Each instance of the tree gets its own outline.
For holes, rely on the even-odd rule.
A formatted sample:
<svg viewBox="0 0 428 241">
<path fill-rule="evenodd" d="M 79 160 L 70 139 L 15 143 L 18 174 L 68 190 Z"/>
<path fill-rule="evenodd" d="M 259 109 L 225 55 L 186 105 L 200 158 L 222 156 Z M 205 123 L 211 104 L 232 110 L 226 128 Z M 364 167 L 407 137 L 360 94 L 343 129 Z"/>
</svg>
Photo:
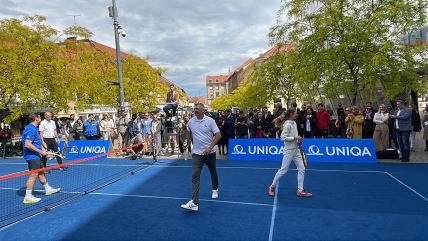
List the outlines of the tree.
<svg viewBox="0 0 428 241">
<path fill-rule="evenodd" d="M 62 51 L 66 64 L 66 72 L 69 80 L 67 91 L 68 100 L 72 99 L 76 104 L 79 109 L 90 107 L 92 105 L 106 105 L 115 106 L 119 104 L 118 96 L 119 88 L 116 86 L 110 86 L 106 85 L 106 81 L 117 81 L 117 68 L 115 56 L 97 49 L 90 40 L 85 40 L 79 41 L 75 39 L 65 41 L 63 45 Z M 168 89 L 167 85 L 159 81 L 160 77 L 160 70 L 153 69 L 145 60 L 129 54 L 127 57 L 122 59 L 124 90 L 126 99 L 135 111 L 141 111 L 154 108 L 157 103 L 158 95 L 164 95 Z"/>
<path fill-rule="evenodd" d="M 381 83 L 387 97 L 393 97 L 404 91 L 426 89 L 426 80 L 420 80 L 415 69 L 425 67 L 427 49 L 419 43 L 409 46 L 403 43 L 402 37 L 421 28 L 426 21 L 426 12 L 427 0 L 408 1 L 402 0 L 323 0 L 315 2 L 311 0 L 290 0 L 283 2 L 278 16 L 278 22 L 271 30 L 269 34 L 272 44 L 278 44 L 291 43 L 295 48 L 295 57 L 298 61 L 286 63 L 298 73 L 297 77 L 302 85 L 320 87 L 327 96 L 335 98 L 344 92 L 350 92 L 352 96 L 352 104 L 356 104 L 357 96 L 362 92 L 368 93 L 372 97 L 376 95 L 376 84 Z"/>
<path fill-rule="evenodd" d="M 258 59 L 245 69 L 244 79 L 237 89 L 231 94 L 224 98 L 216 99 L 213 104 L 217 109 L 225 106 L 229 106 L 228 103 L 233 103 L 233 106 L 237 106 L 244 109 L 251 108 L 259 108 L 264 106 L 269 102 L 275 99 L 282 98 L 288 100 L 294 97 L 307 100 L 312 100 L 317 91 L 317 87 L 306 82 L 302 82 L 302 77 L 309 74 L 305 71 L 301 71 L 306 68 L 297 68 L 301 63 L 298 61 L 296 53 L 290 45 L 284 45 L 274 48 L 275 53 L 266 59 Z"/>
<path fill-rule="evenodd" d="M 82 109 L 96 105 L 107 105 L 114 106 L 118 105 L 118 87 L 105 85 L 107 81 L 115 81 L 117 77 L 117 69 L 115 56 L 96 47 L 93 42 L 87 39 L 81 40 L 74 38 L 68 39 L 62 43 L 56 43 L 51 39 L 57 39 L 58 31 L 45 24 L 46 18 L 38 15 L 19 19 L 8 19 L 0 20 L 0 110 L 9 109 L 11 112 L 6 121 L 11 121 L 36 110 L 48 108 L 57 111 L 68 110 L 71 102 L 75 103 L 77 108 Z M 160 96 L 164 97 L 168 89 L 168 84 L 160 81 L 162 69 L 153 69 L 145 60 L 131 55 L 122 59 L 126 100 L 131 103 L 134 110 L 152 110 L 158 102 Z M 76 25 L 63 31 L 70 36 L 88 37 L 92 35 L 91 31 Z"/>
<path fill-rule="evenodd" d="M 130 103 L 135 111 L 142 111 L 153 110 L 160 99 L 164 100 L 164 97 L 168 91 L 169 87 L 168 85 L 160 81 L 161 75 L 161 70 L 155 70 L 143 59 L 134 56 L 130 56 L 125 60 L 123 61 L 124 85 L 126 98 Z"/>
<path fill-rule="evenodd" d="M 237 106 L 235 100 L 234 102 L 233 98 L 231 94 L 227 95 L 224 95 L 213 100 L 210 105 L 212 109 L 224 111 L 224 110 L 228 110 L 232 108 Z M 238 107 L 240 107 L 239 105 Z"/>
<path fill-rule="evenodd" d="M 51 101 L 54 94 L 51 90 L 50 85 L 55 81 L 58 70 L 55 54 L 58 48 L 56 44 L 47 40 L 57 34 L 57 31 L 49 26 L 44 24 L 46 18 L 38 15 L 30 17 L 25 17 L 21 20 L 15 19 L 8 19 L 0 20 L 0 109 L 10 109 L 12 114 L 7 117 L 10 120 L 15 119 L 37 106 L 43 105 L 48 106 L 52 103 Z"/>
<path fill-rule="evenodd" d="M 74 25 L 67 28 L 63 31 L 63 33 L 69 36 L 78 37 L 76 36 L 86 39 L 90 39 L 93 35 L 93 33 L 88 29 L 81 26 L 75 25 Z"/>
</svg>

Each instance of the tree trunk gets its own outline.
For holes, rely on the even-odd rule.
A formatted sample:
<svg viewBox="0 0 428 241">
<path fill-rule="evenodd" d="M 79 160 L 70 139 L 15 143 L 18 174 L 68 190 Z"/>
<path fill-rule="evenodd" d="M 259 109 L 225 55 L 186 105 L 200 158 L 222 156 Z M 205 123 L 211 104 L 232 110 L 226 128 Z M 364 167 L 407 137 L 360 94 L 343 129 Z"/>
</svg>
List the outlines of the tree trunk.
<svg viewBox="0 0 428 241">
<path fill-rule="evenodd" d="M 358 93 L 358 80 L 356 79 L 354 79 L 353 84 L 352 103 L 353 106 L 356 105 Z"/>
</svg>

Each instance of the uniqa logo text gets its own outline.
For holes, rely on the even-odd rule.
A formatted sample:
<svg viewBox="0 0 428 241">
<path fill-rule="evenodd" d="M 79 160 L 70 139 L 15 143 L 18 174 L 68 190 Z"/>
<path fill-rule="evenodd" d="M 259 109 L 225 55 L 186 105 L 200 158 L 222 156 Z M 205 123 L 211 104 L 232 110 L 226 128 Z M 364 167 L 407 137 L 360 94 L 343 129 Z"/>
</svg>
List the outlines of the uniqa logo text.
<svg viewBox="0 0 428 241">
<path fill-rule="evenodd" d="M 284 147 L 277 148 L 279 147 L 276 146 L 249 146 L 248 149 L 249 154 L 270 154 L 272 155 L 283 154 L 284 150 Z"/>
<path fill-rule="evenodd" d="M 80 153 L 95 153 L 97 154 L 104 153 L 106 152 L 105 147 L 101 146 L 82 146 L 80 150 Z"/>
</svg>

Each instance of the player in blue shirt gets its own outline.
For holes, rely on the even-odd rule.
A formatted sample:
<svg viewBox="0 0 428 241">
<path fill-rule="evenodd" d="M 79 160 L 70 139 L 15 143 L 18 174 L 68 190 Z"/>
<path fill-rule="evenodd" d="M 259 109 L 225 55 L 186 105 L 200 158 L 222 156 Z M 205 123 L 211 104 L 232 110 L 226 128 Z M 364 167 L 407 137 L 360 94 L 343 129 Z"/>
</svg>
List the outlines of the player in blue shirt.
<svg viewBox="0 0 428 241">
<path fill-rule="evenodd" d="M 43 167 L 41 160 L 41 156 L 46 156 L 46 151 L 42 146 L 42 141 L 38 130 L 38 126 L 41 121 L 41 117 L 35 114 L 29 115 L 30 124 L 25 127 L 22 137 L 24 159 L 28 162 L 28 167 L 30 171 L 39 169 Z M 32 192 L 37 176 L 40 182 L 44 186 L 46 196 L 59 192 L 61 188 L 53 188 L 49 185 L 43 170 L 39 172 L 33 173 L 30 174 L 26 184 L 26 194 L 22 203 L 27 204 L 36 203 L 42 200 L 32 195 Z"/>
</svg>

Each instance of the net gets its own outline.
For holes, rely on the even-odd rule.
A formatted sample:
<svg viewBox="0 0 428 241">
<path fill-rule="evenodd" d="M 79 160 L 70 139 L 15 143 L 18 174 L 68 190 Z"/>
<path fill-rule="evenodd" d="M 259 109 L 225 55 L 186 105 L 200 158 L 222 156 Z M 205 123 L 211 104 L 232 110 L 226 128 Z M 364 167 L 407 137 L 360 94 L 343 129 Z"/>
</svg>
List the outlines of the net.
<svg viewBox="0 0 428 241">
<path fill-rule="evenodd" d="M 142 142 L 128 147 L 115 150 L 95 156 L 66 162 L 60 165 L 54 165 L 32 171 L 24 171 L 1 176 L 0 177 L 0 227 L 4 227 L 29 217 L 56 207 L 76 199 L 82 196 L 120 180 L 148 167 L 150 165 L 138 164 L 122 164 L 113 162 L 109 159 L 100 160 L 101 157 L 114 154 L 141 146 L 147 150 L 147 143 Z M 49 196 L 45 196 L 45 190 L 37 178 L 33 190 L 33 195 L 42 199 L 40 202 L 32 204 L 24 204 L 23 201 L 26 191 L 26 185 L 29 175 L 40 172 L 44 170 L 49 185 L 55 188 L 60 187 L 60 192 Z M 61 167 L 67 167 L 66 171 L 57 170 Z"/>
</svg>

